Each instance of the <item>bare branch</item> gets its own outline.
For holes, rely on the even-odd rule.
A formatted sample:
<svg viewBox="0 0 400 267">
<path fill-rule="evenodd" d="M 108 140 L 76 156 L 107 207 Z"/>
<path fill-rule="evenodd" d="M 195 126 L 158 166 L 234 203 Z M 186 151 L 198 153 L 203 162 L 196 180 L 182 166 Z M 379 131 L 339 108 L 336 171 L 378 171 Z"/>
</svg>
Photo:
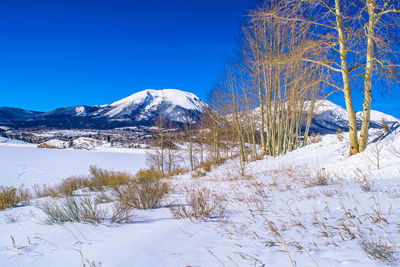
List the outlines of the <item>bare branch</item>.
<svg viewBox="0 0 400 267">
<path fill-rule="evenodd" d="M 309 62 L 314 63 L 325 67 L 336 72 L 341 72 L 341 69 L 335 68 L 330 65 L 320 61 L 310 59 L 302 58 L 300 59 L 307 62 Z M 333 65 L 333 62 L 332 63 Z"/>
</svg>

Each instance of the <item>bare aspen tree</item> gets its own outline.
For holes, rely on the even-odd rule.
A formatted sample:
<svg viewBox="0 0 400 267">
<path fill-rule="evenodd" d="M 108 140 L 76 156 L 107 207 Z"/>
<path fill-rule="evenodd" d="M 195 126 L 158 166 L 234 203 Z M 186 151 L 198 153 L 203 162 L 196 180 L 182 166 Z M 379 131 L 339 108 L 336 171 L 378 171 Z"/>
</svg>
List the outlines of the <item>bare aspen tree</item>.
<svg viewBox="0 0 400 267">
<path fill-rule="evenodd" d="M 168 177 L 169 176 L 171 176 L 177 167 L 178 152 L 175 144 L 176 134 L 173 126 L 171 122 L 169 120 L 168 124 L 168 128 L 165 130 L 164 137 L 164 144 L 166 157 L 165 158 L 165 164 L 166 166 L 162 169 L 167 170 Z"/>
<path fill-rule="evenodd" d="M 164 116 L 160 115 L 156 121 L 154 129 L 152 131 L 152 135 L 150 143 L 152 149 L 151 152 L 147 153 L 147 158 L 146 158 L 148 165 L 149 165 L 157 169 L 161 172 L 163 176 L 172 175 L 177 166 L 178 155 L 175 143 L 176 139 L 176 133 L 171 121 L 167 121 L 167 120 Z"/>
<path fill-rule="evenodd" d="M 152 136 L 150 144 L 152 148 L 152 152 L 147 154 L 147 160 L 149 165 L 155 167 L 161 172 L 164 177 L 165 175 L 165 164 L 167 155 L 166 148 L 166 136 L 165 138 L 166 120 L 161 114 L 155 122 L 155 128 L 152 132 Z"/>
<path fill-rule="evenodd" d="M 225 158 L 230 153 L 231 160 L 238 155 L 243 164 L 250 159 L 255 160 L 258 154 L 262 155 L 267 154 L 274 156 L 280 155 L 306 144 L 309 128 L 314 111 L 316 98 L 322 86 L 322 81 L 326 78 L 319 65 L 313 62 L 299 60 L 302 54 L 307 53 L 307 44 L 306 33 L 310 26 L 306 23 L 300 24 L 286 23 L 276 19 L 265 16 L 258 9 L 250 14 L 248 21 L 243 26 L 243 42 L 239 57 L 236 61 L 229 60 L 219 82 L 210 93 L 210 102 L 213 110 L 208 117 L 210 122 L 208 127 L 214 137 L 214 159 L 221 148 L 225 150 Z"/>
<path fill-rule="evenodd" d="M 359 148 L 360 152 L 365 150 L 368 137 L 368 132 L 370 121 L 370 116 L 373 82 L 372 84 L 374 66 L 378 67 L 378 73 L 383 74 L 386 78 L 399 80 L 400 66 L 399 62 L 395 62 L 395 56 L 387 44 L 393 41 L 393 32 L 397 31 L 400 26 L 400 1 L 396 0 L 387 0 L 383 1 L 375 0 L 364 0 L 368 15 L 368 21 L 366 25 L 366 33 L 365 31 L 367 45 L 366 50 L 364 81 L 364 92 L 363 115 L 363 120 L 360 135 L 360 141 Z M 390 53 L 390 57 L 386 56 Z"/>
<path fill-rule="evenodd" d="M 263 65 L 262 43 L 263 37 L 262 38 L 263 31 L 258 28 L 257 25 L 248 24 L 242 26 L 243 40 L 241 49 L 242 59 L 241 66 L 243 71 L 249 74 L 249 78 L 248 83 L 256 90 L 258 98 L 258 103 L 260 111 L 260 127 L 259 125 L 261 148 L 262 154 L 266 154 L 267 146 L 265 140 L 265 100 L 264 95 L 262 75 Z"/>
<path fill-rule="evenodd" d="M 330 55 L 331 51 L 326 52 L 324 49 L 330 49 L 339 55 L 338 57 L 326 58 L 316 57 L 321 55 L 312 52 L 308 54 L 302 52 L 301 60 L 318 64 L 325 67 L 329 71 L 341 73 L 342 86 L 331 84 L 337 89 L 344 91 L 347 113 L 348 111 L 349 125 L 350 154 L 356 154 L 358 150 L 357 127 L 356 114 L 353 107 L 350 83 L 350 72 L 348 64 L 349 39 L 351 35 L 345 34 L 350 32 L 351 23 L 343 22 L 343 17 L 340 0 L 330 1 L 331 5 L 322 0 L 315 0 L 311 1 L 303 0 L 290 0 L 278 4 L 274 9 L 260 9 L 258 12 L 259 15 L 286 23 L 305 24 L 309 25 L 310 32 L 319 31 L 314 34 L 320 37 L 314 42 L 310 41 L 310 45 L 304 49 L 321 49 L 322 53 Z M 304 11 L 315 10 L 315 12 L 306 12 Z M 313 40 L 310 36 L 310 40 Z"/>
<path fill-rule="evenodd" d="M 210 105 L 210 107 L 204 111 L 205 120 L 207 124 L 207 128 L 211 130 L 212 141 L 213 147 L 213 151 L 212 155 L 213 157 L 213 161 L 216 162 L 221 159 L 221 150 L 220 152 L 221 144 L 221 140 L 222 128 L 224 119 L 224 115 L 227 114 L 226 109 L 227 108 L 226 101 L 226 97 L 220 85 L 216 84 L 210 92 L 208 97 L 208 101 Z"/>
<path fill-rule="evenodd" d="M 371 104 L 373 70 L 375 66 L 385 71 L 378 71 L 379 74 L 386 73 L 382 77 L 392 79 L 398 71 L 399 64 L 393 63 L 383 51 L 389 51 L 393 37 L 387 27 L 391 24 L 398 24 L 394 16 L 399 14 L 399 0 L 359 0 L 355 1 L 333 0 L 288 0 L 283 2 L 273 1 L 266 2 L 275 2 L 275 8 L 269 8 L 259 9 L 258 13 L 265 17 L 272 18 L 287 23 L 295 23 L 308 24 L 310 28 L 308 35 L 309 45 L 304 49 L 309 53 L 303 53 L 299 59 L 308 62 L 312 62 L 324 67 L 327 71 L 340 74 L 341 83 L 336 79 L 324 82 L 335 89 L 343 91 L 349 122 L 350 155 L 353 155 L 365 149 L 368 136 L 369 121 Z M 364 91 L 363 120 L 359 143 L 357 135 L 357 125 L 356 114 L 353 106 L 352 91 L 352 77 L 358 77 L 364 69 Z M 379 55 L 385 59 L 380 59 L 373 53 L 381 49 Z M 381 34 L 376 34 L 377 29 Z M 393 28 L 396 32 L 399 29 Z"/>
<path fill-rule="evenodd" d="M 244 127 L 247 137 L 247 143 L 252 146 L 251 153 L 251 160 L 253 161 L 258 158 L 257 148 L 256 129 L 256 122 L 258 118 L 253 111 L 255 107 L 251 102 L 249 95 L 249 91 L 243 82 L 241 88 L 242 97 L 243 95 L 245 109 L 244 110 L 243 119 L 245 123 Z M 261 155 L 265 155 L 266 151 L 264 134 L 264 130 L 261 130 L 260 140 L 261 150 Z M 260 129 L 263 129 L 264 125 L 261 121 L 260 124 Z M 264 113 L 261 109 L 259 113 L 263 114 Z M 264 117 L 263 115 L 260 117 Z"/>
<path fill-rule="evenodd" d="M 190 120 L 186 120 L 184 123 L 184 138 L 188 143 L 188 153 L 190 166 L 190 170 L 193 171 L 195 167 L 194 164 L 193 145 L 193 140 L 195 132 L 193 128 L 194 127 Z"/>
<path fill-rule="evenodd" d="M 200 164 L 203 164 L 205 160 L 205 146 L 207 145 L 209 138 L 209 129 L 206 128 L 208 124 L 207 125 L 207 120 L 208 116 L 204 116 L 204 115 L 200 117 L 200 122 L 197 128 L 197 134 L 195 138 L 195 142 L 198 148 L 199 148 L 200 158 Z"/>
<path fill-rule="evenodd" d="M 261 67 L 261 71 L 259 76 L 262 80 L 263 98 L 265 98 L 266 144 L 268 153 L 273 156 L 281 155 L 306 143 L 305 141 L 301 142 L 302 133 L 307 140 L 308 131 L 302 132 L 303 125 L 308 130 L 314 110 L 314 104 L 317 93 L 321 86 L 321 82 L 325 75 L 321 76 L 320 68 L 316 63 L 303 61 L 298 59 L 304 53 L 307 42 L 305 38 L 309 27 L 306 23 L 291 24 L 264 15 L 264 9 L 258 9 L 251 13 L 248 29 L 244 36 L 251 39 L 245 41 L 248 50 L 261 50 L 257 53 Z M 256 33 L 248 34 L 254 30 Z M 271 6 L 275 10 L 275 5 Z"/>
</svg>

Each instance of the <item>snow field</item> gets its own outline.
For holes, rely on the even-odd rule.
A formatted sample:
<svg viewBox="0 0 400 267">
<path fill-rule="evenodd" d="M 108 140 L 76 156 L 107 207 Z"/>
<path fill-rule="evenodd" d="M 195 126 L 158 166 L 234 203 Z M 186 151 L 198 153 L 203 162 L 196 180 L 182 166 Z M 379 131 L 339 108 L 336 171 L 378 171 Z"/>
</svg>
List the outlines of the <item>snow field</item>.
<svg viewBox="0 0 400 267">
<path fill-rule="evenodd" d="M 27 187 L 31 187 L 35 184 L 41 184 L 54 185 L 64 179 L 74 175 L 78 176 L 87 175 L 89 172 L 89 166 L 96 165 L 102 168 L 118 171 L 124 171 L 134 173 L 139 169 L 145 167 L 145 151 L 141 150 L 130 150 L 128 154 L 126 149 L 109 149 L 117 152 L 92 151 L 78 150 L 44 149 L 33 147 L 28 147 L 2 146 L 0 143 L 0 185 L 18 187 L 23 184 Z"/>
<path fill-rule="evenodd" d="M 46 215 L 36 206 L 47 199 L 35 199 L 30 205 L 0 211 L 0 231 L 7 234 L 0 235 L 0 262 L 6 266 L 82 266 L 81 251 L 84 261 L 99 263 L 103 266 L 382 266 L 388 264 L 399 265 L 400 219 L 400 159 L 395 152 L 400 145 L 400 135 L 398 130 L 378 143 L 379 149 L 379 170 L 377 164 L 376 144 L 370 144 L 366 152 L 347 158 L 348 143 L 346 134 L 340 142 L 335 134 L 323 136 L 321 142 L 310 145 L 277 158 L 266 157 L 262 160 L 246 164 L 246 176 L 240 177 L 236 161 L 229 161 L 201 177 L 192 178 L 190 173 L 171 178 L 174 189 L 161 208 L 148 210 L 135 210 L 133 223 L 113 224 L 106 221 L 96 225 L 84 223 L 45 224 Z M 61 150 L 20 150 L 16 147 L 0 148 L 0 157 L 9 158 L 6 154 L 28 154 L 24 161 L 32 166 L 32 170 L 40 170 L 46 166 L 34 160 L 38 154 L 61 167 L 60 162 L 76 161 L 81 163 L 83 173 L 87 172 L 87 158 L 94 156 L 107 159 L 98 163 L 98 167 L 124 170 L 144 167 L 144 154 L 131 154 Z M 223 218 L 215 218 L 204 221 L 174 218 L 169 209 L 168 204 L 186 204 L 185 188 L 193 189 L 207 187 L 225 200 L 227 209 Z M 36 176 L 38 181 L 47 176 Z M 372 132 L 372 139 L 379 133 Z M 62 168 L 67 174 L 70 168 Z M 49 172 L 55 171 L 47 167 Z"/>
</svg>

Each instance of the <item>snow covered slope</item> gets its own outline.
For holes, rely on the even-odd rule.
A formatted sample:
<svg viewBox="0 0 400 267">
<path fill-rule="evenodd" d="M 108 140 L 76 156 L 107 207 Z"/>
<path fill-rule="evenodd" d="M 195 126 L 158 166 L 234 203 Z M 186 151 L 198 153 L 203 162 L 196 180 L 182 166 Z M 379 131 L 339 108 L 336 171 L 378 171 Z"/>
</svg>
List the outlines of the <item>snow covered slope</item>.
<svg viewBox="0 0 400 267">
<path fill-rule="evenodd" d="M 177 123 L 194 123 L 199 121 L 202 111 L 206 104 L 196 96 L 194 94 L 175 89 L 167 89 L 161 90 L 147 89 L 110 104 L 99 106 L 82 106 L 59 108 L 46 112 L 33 112 L 10 108 L 0 108 L 0 125 L 15 127 L 50 127 L 67 129 L 70 128 L 88 128 L 99 129 L 123 127 L 134 126 L 152 126 L 161 113 L 168 120 Z"/>
<path fill-rule="evenodd" d="M 345 109 L 338 105 L 337 105 L 330 101 L 326 100 L 321 100 L 316 103 L 316 108 L 315 115 L 312 121 L 310 129 L 311 132 L 319 133 L 324 134 L 337 132 L 339 130 L 348 131 L 348 127 L 349 123 L 347 113 Z M 392 116 L 379 111 L 371 110 L 371 114 L 370 125 L 371 128 L 382 128 L 382 119 L 391 127 L 399 124 L 400 120 Z M 361 127 L 362 119 L 362 112 L 356 112 L 357 119 L 357 123 L 358 127 Z"/>
<path fill-rule="evenodd" d="M 0 211 L 0 266 L 28 266 L 32 267 L 51 266 L 63 267 L 82 266 L 82 260 L 89 266 L 117 267 L 122 266 L 144 267 L 187 266 L 258 266 L 349 266 L 353 267 L 374 266 L 399 266 L 400 223 L 400 128 L 378 143 L 370 143 L 366 151 L 348 158 L 348 138 L 346 134 L 340 141 L 334 133 L 323 136 L 320 142 L 309 145 L 275 158 L 269 157 L 245 164 L 246 176 L 241 177 L 237 161 L 231 159 L 202 176 L 194 178 L 188 173 L 168 178 L 174 191 L 164 199 L 160 208 L 146 210 L 132 209 L 133 221 L 125 223 L 111 223 L 114 198 L 111 194 L 81 190 L 74 193 L 75 198 L 92 197 L 100 202 L 96 207 L 106 213 L 105 219 L 98 224 L 82 223 L 46 224 L 47 216 L 40 207 L 46 203 L 59 203 L 62 198 L 37 198 L 25 205 Z M 33 184 L 53 184 L 70 175 L 88 174 L 88 166 L 94 164 L 107 169 L 134 171 L 145 166 L 145 154 L 111 153 L 87 151 L 7 147 L 0 147 L 0 185 L 22 185 L 31 188 Z M 189 188 L 201 191 L 204 187 L 210 189 L 226 207 L 224 218 L 214 217 L 204 221 L 176 218 L 168 207 L 178 206 L 191 207 L 187 193 Z M 380 165 L 376 164 L 376 150 L 380 151 Z M 372 133 L 382 131 L 373 129 Z"/>
</svg>

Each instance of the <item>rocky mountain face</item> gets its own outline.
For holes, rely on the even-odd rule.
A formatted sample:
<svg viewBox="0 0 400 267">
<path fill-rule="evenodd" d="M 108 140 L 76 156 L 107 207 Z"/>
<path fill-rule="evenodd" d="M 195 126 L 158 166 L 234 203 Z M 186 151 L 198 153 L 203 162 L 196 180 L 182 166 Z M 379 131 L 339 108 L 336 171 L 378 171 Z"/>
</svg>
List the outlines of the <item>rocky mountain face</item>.
<svg viewBox="0 0 400 267">
<path fill-rule="evenodd" d="M 51 128 L 68 129 L 72 128 L 91 129 L 109 129 L 122 127 L 143 126 L 152 126 L 158 117 L 161 115 L 167 120 L 177 124 L 184 123 L 194 123 L 199 121 L 202 111 L 206 105 L 205 103 L 192 93 L 174 89 L 155 90 L 151 89 L 147 89 L 120 100 L 111 104 L 98 106 L 79 106 L 55 109 L 48 112 L 38 112 L 4 107 L 0 108 L 0 125 L 16 128 Z"/>
</svg>

